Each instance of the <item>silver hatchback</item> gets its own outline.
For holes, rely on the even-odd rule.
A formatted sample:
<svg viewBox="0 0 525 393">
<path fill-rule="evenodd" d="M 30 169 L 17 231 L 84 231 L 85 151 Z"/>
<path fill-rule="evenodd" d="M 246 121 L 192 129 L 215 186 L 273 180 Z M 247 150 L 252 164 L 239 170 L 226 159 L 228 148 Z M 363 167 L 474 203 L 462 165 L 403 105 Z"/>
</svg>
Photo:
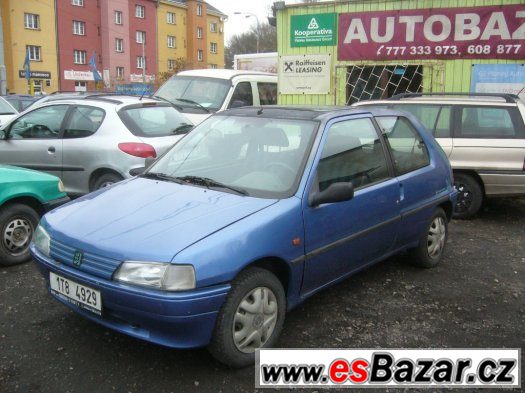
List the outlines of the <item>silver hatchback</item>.
<svg viewBox="0 0 525 393">
<path fill-rule="evenodd" d="M 51 173 L 61 178 L 68 194 L 84 194 L 133 176 L 133 171 L 145 166 L 145 158 L 160 156 L 193 127 L 192 123 L 170 104 L 160 100 L 130 96 L 97 95 L 92 97 L 79 100 L 55 101 L 33 108 L 13 119 L 1 128 L 0 137 L 0 163 L 10 164 Z"/>
</svg>

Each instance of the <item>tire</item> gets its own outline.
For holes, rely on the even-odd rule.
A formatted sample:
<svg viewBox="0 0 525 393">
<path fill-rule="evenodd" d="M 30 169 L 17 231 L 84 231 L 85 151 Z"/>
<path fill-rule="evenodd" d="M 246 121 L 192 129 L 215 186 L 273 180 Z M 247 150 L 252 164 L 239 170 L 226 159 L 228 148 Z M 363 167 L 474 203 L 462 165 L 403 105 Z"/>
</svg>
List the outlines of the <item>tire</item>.
<svg viewBox="0 0 525 393">
<path fill-rule="evenodd" d="M 114 173 L 106 173 L 96 178 L 96 179 L 93 183 L 92 190 L 90 191 L 95 191 L 109 186 L 122 180 L 124 179 L 119 175 Z"/>
<path fill-rule="evenodd" d="M 418 267 L 429 268 L 435 267 L 440 263 L 446 244 L 448 236 L 448 222 L 446 214 L 442 208 L 438 207 L 427 224 L 425 233 L 421 237 L 418 247 L 410 251 L 411 262 Z"/>
<path fill-rule="evenodd" d="M 471 218 L 473 216 L 479 211 L 482 205 L 484 194 L 482 188 L 476 179 L 469 175 L 465 174 L 454 174 L 454 185 L 458 192 L 458 197 L 454 212 L 454 218 L 463 219 Z"/>
<path fill-rule="evenodd" d="M 239 274 L 233 282 L 231 290 L 220 310 L 217 319 L 211 342 L 208 348 L 209 352 L 220 362 L 231 367 L 239 368 L 254 364 L 255 360 L 255 349 L 262 347 L 273 347 L 281 333 L 284 322 L 286 309 L 286 296 L 280 281 L 273 273 L 261 268 L 249 268 Z M 260 308 L 256 306 L 256 297 L 269 300 L 262 302 Z M 235 339 L 234 330 L 238 333 Z M 251 336 L 253 340 L 248 340 Z"/>
<path fill-rule="evenodd" d="M 29 206 L 22 204 L 12 204 L 0 208 L 0 265 L 6 266 L 13 265 L 25 262 L 31 259 L 29 252 L 29 245 L 40 218 L 38 213 Z"/>
</svg>

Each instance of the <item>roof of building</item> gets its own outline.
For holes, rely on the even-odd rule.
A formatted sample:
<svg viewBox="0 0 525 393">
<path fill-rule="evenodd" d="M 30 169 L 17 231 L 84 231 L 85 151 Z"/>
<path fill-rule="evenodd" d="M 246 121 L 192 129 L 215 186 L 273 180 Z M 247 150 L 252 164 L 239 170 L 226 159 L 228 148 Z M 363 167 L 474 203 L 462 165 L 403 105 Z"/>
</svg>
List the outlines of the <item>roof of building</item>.
<svg viewBox="0 0 525 393">
<path fill-rule="evenodd" d="M 207 8 L 209 12 L 210 11 L 224 16 L 228 16 L 225 13 L 221 12 L 221 11 L 205 1 L 202 1 L 202 2 L 207 4 Z M 188 0 L 165 0 L 173 3 L 177 3 L 186 5 L 187 1 Z"/>
</svg>

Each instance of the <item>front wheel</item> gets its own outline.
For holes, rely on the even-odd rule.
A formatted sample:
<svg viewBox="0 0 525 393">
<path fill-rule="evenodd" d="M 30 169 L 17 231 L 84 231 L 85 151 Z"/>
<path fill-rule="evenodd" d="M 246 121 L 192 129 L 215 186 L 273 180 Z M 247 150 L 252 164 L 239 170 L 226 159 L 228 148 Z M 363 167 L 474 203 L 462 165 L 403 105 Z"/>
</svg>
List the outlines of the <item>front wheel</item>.
<svg viewBox="0 0 525 393">
<path fill-rule="evenodd" d="M 39 216 L 37 212 L 29 206 L 22 204 L 11 204 L 0 209 L 0 264 L 5 266 L 18 264 L 30 260 L 29 245 L 35 229 L 38 224 Z"/>
<path fill-rule="evenodd" d="M 112 173 L 105 173 L 97 178 L 93 183 L 92 191 L 95 191 L 103 188 L 108 187 L 124 179 L 119 175 Z"/>
<path fill-rule="evenodd" d="M 430 219 L 425 232 L 422 236 L 418 247 L 412 250 L 411 255 L 411 262 L 418 266 L 426 268 L 431 268 L 436 266 L 440 263 L 445 247 L 448 236 L 448 222 L 446 214 L 442 208 L 438 207 Z"/>
<path fill-rule="evenodd" d="M 208 348 L 211 354 L 219 361 L 229 366 L 238 368 L 247 366 L 255 362 L 255 351 L 260 348 L 273 346 L 280 335 L 284 322 L 286 307 L 286 301 L 284 289 L 277 277 L 269 271 L 259 268 L 249 268 L 244 271 L 233 281 L 231 290 L 219 313 L 211 343 Z"/>
</svg>

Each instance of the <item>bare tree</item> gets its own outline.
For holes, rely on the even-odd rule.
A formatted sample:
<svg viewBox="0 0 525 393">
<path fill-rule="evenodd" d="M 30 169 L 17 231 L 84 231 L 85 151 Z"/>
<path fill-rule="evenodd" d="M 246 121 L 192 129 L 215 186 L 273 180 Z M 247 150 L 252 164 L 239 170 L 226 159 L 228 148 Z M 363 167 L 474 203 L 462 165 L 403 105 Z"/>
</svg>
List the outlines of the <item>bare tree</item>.
<svg viewBox="0 0 525 393">
<path fill-rule="evenodd" d="M 234 55 L 239 54 L 243 54 L 256 53 L 257 45 L 257 37 L 258 31 L 256 25 L 249 30 L 249 31 L 232 37 L 225 49 L 225 68 L 233 68 L 233 63 Z M 277 47 L 276 28 L 266 23 L 260 23 L 259 40 L 259 53 L 272 52 L 277 52 Z"/>
</svg>

